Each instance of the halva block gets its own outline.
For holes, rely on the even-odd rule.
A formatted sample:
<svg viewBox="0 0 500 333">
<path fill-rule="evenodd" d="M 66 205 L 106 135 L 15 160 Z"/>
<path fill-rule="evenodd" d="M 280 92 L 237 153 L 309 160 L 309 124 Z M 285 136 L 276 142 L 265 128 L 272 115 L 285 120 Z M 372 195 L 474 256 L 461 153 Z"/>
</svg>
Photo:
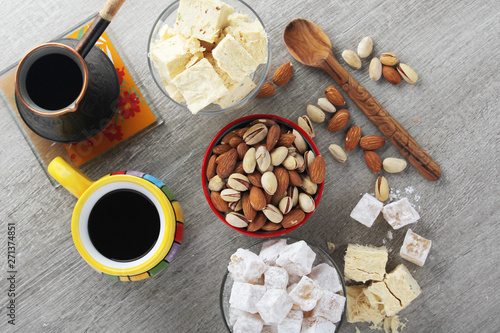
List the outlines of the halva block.
<svg viewBox="0 0 500 333">
<path fill-rule="evenodd" d="M 391 293 L 400 301 L 403 308 L 405 307 L 418 296 L 419 296 L 422 290 L 405 265 L 400 264 L 391 272 L 386 275 L 384 281 Z"/>
<path fill-rule="evenodd" d="M 256 70 L 258 64 L 248 51 L 240 44 L 235 39 L 232 35 L 226 35 L 223 40 L 219 42 L 217 46 L 212 51 L 212 56 L 216 59 L 219 66 L 222 69 L 234 80 L 241 81 L 244 79 Z"/>
<path fill-rule="evenodd" d="M 385 269 L 388 258 L 388 250 L 384 247 L 375 247 L 353 244 L 349 244 L 346 252 L 344 274 L 347 279 L 349 279 L 360 282 L 365 282 L 370 280 L 377 281 L 382 281 L 386 272 Z"/>
</svg>

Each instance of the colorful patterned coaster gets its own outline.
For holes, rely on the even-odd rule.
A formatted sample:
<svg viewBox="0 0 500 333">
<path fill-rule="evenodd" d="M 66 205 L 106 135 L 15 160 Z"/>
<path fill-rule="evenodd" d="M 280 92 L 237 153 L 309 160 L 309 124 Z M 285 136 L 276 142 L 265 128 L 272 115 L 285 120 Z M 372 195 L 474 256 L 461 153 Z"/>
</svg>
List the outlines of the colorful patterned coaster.
<svg viewBox="0 0 500 333">
<path fill-rule="evenodd" d="M 105 31 L 95 45 L 106 53 L 113 63 L 117 71 L 120 82 L 120 95 L 115 115 L 105 129 L 95 136 L 82 142 L 70 144 L 63 144 L 51 142 L 39 137 L 26 126 L 20 117 L 15 103 L 14 84 L 17 63 L 8 68 L 0 73 L 0 94 L 8 107 L 23 135 L 32 149 L 45 172 L 53 184 L 56 184 L 46 171 L 47 166 L 54 157 L 61 156 L 78 167 L 85 166 L 90 162 L 110 151 L 119 144 L 159 125 L 163 122 L 144 92 L 144 86 L 137 78 L 132 68 L 120 54 L 117 44 Z M 90 25 L 94 15 L 76 27 L 58 37 L 80 38 Z"/>
</svg>

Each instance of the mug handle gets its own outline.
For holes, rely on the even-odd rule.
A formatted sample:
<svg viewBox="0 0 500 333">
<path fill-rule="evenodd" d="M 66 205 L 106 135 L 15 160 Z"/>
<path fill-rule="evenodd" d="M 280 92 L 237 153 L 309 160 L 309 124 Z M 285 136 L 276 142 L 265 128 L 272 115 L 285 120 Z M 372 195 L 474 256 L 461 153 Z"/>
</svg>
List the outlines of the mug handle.
<svg viewBox="0 0 500 333">
<path fill-rule="evenodd" d="M 61 157 L 57 157 L 52 160 L 48 166 L 48 172 L 64 187 L 73 195 L 78 198 L 93 184 L 93 181 L 86 176 L 79 170 L 68 163 Z"/>
</svg>

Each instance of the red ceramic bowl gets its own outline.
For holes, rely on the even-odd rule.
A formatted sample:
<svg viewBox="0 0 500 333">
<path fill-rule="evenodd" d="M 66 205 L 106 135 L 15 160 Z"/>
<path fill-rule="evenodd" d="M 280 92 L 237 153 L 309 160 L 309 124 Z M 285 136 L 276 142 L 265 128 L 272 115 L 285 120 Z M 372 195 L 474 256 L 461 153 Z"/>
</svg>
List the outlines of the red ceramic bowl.
<svg viewBox="0 0 500 333">
<path fill-rule="evenodd" d="M 255 237 L 273 237 L 283 235 L 299 227 L 306 222 L 314 211 L 306 214 L 304 220 L 293 227 L 289 228 L 283 228 L 276 231 L 263 231 L 249 232 L 245 229 L 238 228 L 228 224 L 223 213 L 220 213 L 214 206 L 210 198 L 210 194 L 211 192 L 208 187 L 208 181 L 206 174 L 207 165 L 209 160 L 212 155 L 212 151 L 215 146 L 219 144 L 224 135 L 235 129 L 245 127 L 251 122 L 257 119 L 271 119 L 279 124 L 289 128 L 297 130 L 301 134 L 311 150 L 313 151 L 316 156 L 320 155 L 316 145 L 306 132 L 296 124 L 284 118 L 278 116 L 267 114 L 256 114 L 254 115 L 244 116 L 230 123 L 220 130 L 212 140 L 209 145 L 204 156 L 202 168 L 202 184 L 205 196 L 213 212 L 228 226 L 234 230 L 243 234 Z M 317 193 L 313 196 L 317 208 L 323 192 L 324 182 L 319 184 Z"/>
</svg>

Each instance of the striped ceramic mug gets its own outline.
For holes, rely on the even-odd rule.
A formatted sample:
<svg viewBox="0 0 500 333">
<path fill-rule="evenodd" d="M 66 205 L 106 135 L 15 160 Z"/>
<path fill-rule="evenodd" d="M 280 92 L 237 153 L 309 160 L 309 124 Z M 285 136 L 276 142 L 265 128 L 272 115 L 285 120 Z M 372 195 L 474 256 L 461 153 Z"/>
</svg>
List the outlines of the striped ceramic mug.
<svg viewBox="0 0 500 333">
<path fill-rule="evenodd" d="M 109 277 L 122 281 L 135 281 L 142 280 L 156 274 L 172 261 L 180 246 L 183 235 L 184 223 L 181 208 L 171 191 L 159 180 L 147 174 L 135 171 L 121 171 L 105 176 L 94 182 L 88 178 L 61 158 L 57 157 L 48 166 L 49 173 L 70 192 L 79 199 L 73 211 L 71 230 L 74 242 L 79 253 L 94 269 Z"/>
</svg>

